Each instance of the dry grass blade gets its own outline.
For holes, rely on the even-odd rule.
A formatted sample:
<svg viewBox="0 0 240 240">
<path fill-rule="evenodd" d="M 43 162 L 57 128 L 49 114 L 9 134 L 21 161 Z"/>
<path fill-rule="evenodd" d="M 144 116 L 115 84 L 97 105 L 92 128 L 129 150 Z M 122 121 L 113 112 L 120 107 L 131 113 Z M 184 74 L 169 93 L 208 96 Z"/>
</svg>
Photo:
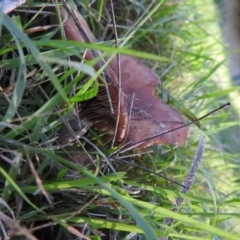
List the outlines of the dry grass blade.
<svg viewBox="0 0 240 240">
<path fill-rule="evenodd" d="M 112 142 L 112 148 L 114 145 L 115 141 L 118 130 L 119 121 L 120 119 L 121 101 L 122 96 L 121 77 L 121 73 L 120 56 L 118 53 L 116 56 L 117 62 L 117 66 L 118 70 L 116 74 L 118 81 L 119 91 L 119 95 L 118 97 L 120 101 L 118 101 L 118 112 L 116 121 L 116 125 Z M 115 39 L 115 44 L 117 48 L 118 46 L 118 35 L 116 25 L 115 17 L 114 13 L 113 0 L 110 0 L 111 11 L 113 27 Z"/>
<path fill-rule="evenodd" d="M 34 240 L 38 240 L 38 239 L 34 237 L 30 231 L 26 228 L 21 226 L 15 221 L 6 215 L 4 213 L 0 212 L 0 218 L 10 231 L 10 236 L 24 236 L 27 238 L 25 239 Z"/>
<path fill-rule="evenodd" d="M 34 178 L 37 185 L 39 189 L 37 190 L 39 191 L 44 195 L 49 204 L 53 204 L 51 195 L 47 193 L 47 192 L 44 188 L 42 181 L 38 174 L 30 157 L 27 151 L 25 151 L 26 156 L 29 164 L 30 170 L 31 168 L 32 175 Z"/>
<path fill-rule="evenodd" d="M 204 150 L 204 136 L 205 135 L 201 134 L 199 141 L 198 147 L 193 161 L 186 177 L 183 184 L 184 184 L 185 187 L 182 187 L 180 191 L 182 193 L 187 193 L 190 189 L 194 182 L 199 165 L 202 159 L 202 157 Z M 176 198 L 175 201 L 175 207 L 171 210 L 174 212 L 178 212 L 179 210 L 179 206 L 182 204 L 183 200 L 182 198 Z M 163 223 L 169 226 L 172 226 L 174 220 L 170 218 L 165 218 Z M 161 240 L 168 240 L 168 236 L 164 237 L 162 237 Z"/>
</svg>

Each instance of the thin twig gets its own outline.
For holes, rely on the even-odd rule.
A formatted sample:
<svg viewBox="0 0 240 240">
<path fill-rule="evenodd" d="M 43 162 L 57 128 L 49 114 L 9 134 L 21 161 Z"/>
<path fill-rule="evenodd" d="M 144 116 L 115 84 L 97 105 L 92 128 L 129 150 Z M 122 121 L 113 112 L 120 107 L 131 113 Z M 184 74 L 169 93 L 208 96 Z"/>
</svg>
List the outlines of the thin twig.
<svg viewBox="0 0 240 240">
<path fill-rule="evenodd" d="M 114 158 L 114 160 L 116 160 L 126 163 L 126 164 L 134 166 L 144 170 L 145 171 L 153 174 L 157 176 L 165 179 L 177 185 L 183 187 L 181 188 L 185 188 L 185 186 L 183 184 L 179 183 L 178 182 L 167 177 L 161 174 L 155 172 L 149 169 L 139 165 L 131 162 L 127 160 L 125 160 L 121 158 Z"/>
<path fill-rule="evenodd" d="M 183 124 L 183 125 L 172 129 L 158 134 L 156 134 L 148 138 L 142 140 L 127 147 L 120 152 L 123 153 L 137 147 L 138 146 L 142 144 L 146 141 L 148 141 L 157 137 L 170 133 L 183 128 L 196 123 L 207 117 L 220 110 L 226 107 L 231 105 L 230 102 L 228 102 L 224 104 L 210 112 L 199 118 L 195 120 L 190 122 L 191 123 Z"/>
<path fill-rule="evenodd" d="M 118 72 L 117 76 L 118 80 L 118 85 L 119 89 L 118 94 L 118 111 L 117 116 L 115 129 L 113 138 L 112 143 L 112 148 L 114 145 L 118 129 L 119 122 L 120 118 L 120 110 L 121 104 L 122 90 L 121 85 L 122 87 L 121 80 L 121 69 L 120 60 L 120 56 L 117 52 L 116 58 L 117 56 Z M 115 17 L 114 12 L 113 2 L 114 1 L 110 0 L 111 11 L 113 26 L 115 42 L 117 49 L 118 47 L 118 35 L 116 27 Z"/>
</svg>

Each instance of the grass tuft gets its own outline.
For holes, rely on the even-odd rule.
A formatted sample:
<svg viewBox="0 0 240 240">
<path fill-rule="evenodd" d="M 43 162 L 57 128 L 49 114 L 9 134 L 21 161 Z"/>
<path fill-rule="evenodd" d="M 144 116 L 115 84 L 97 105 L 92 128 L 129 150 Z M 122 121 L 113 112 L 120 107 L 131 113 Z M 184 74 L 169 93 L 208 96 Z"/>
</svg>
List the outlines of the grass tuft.
<svg viewBox="0 0 240 240">
<path fill-rule="evenodd" d="M 93 69 L 94 61 L 81 61 L 85 49 L 97 49 L 107 56 L 120 53 L 139 57 L 161 77 L 162 83 L 157 90 L 160 98 L 180 111 L 189 123 L 229 101 L 229 94 L 238 91 L 239 87 L 222 88 L 221 83 L 225 66 L 225 58 L 217 24 L 214 14 L 205 15 L 214 6 L 208 1 L 199 2 L 195 0 L 177 1 L 145 1 L 141 0 L 129 1 L 114 0 L 114 14 L 119 41 L 119 49 L 114 46 L 114 30 L 111 18 L 111 8 L 108 1 L 76 1 L 77 8 L 86 19 L 99 42 L 95 44 L 66 41 L 63 37 L 61 26 L 52 24 L 51 17 L 55 9 L 42 1 L 30 0 L 9 14 L 0 15 L 1 36 L 0 49 L 0 195 L 0 237 L 6 239 L 10 236 L 14 239 L 90 239 L 159 239 L 167 236 L 171 239 L 239 239 L 240 235 L 238 230 L 240 218 L 238 213 L 239 205 L 239 121 L 235 106 L 218 112 L 197 124 L 191 126 L 188 141 L 184 146 L 177 148 L 166 146 L 152 147 L 141 153 L 126 152 L 121 155 L 115 155 L 117 149 L 110 146 L 111 140 L 106 133 L 99 133 L 81 118 L 81 104 L 98 93 L 97 74 Z M 180 192 L 179 186 L 158 176 L 161 174 L 180 183 L 184 181 L 197 151 L 199 138 L 202 133 L 205 137 L 205 148 L 195 182 L 188 193 Z M 60 144 L 57 140 L 58 132 L 62 129 L 69 128 L 67 122 L 74 118 L 80 110 L 81 129 L 74 130 L 76 141 L 72 144 L 66 142 Z M 184 200 L 178 212 L 171 211 L 179 198 Z M 173 219 L 174 223 L 168 227 L 164 221 L 165 217 Z M 70 60 L 72 56 L 80 61 Z M 85 81 L 86 76 L 91 80 Z"/>
</svg>

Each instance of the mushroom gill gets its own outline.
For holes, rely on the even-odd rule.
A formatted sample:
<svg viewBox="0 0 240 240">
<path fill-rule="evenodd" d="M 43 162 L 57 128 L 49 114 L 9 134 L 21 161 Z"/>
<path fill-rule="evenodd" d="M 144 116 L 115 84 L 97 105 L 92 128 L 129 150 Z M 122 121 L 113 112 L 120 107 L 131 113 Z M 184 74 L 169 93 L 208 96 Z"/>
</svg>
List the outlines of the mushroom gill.
<svg viewBox="0 0 240 240">
<path fill-rule="evenodd" d="M 87 119 L 94 124 L 97 129 L 101 131 L 114 131 L 116 127 L 117 119 L 119 113 L 119 118 L 116 135 L 116 142 L 118 143 L 122 141 L 125 135 L 126 131 L 126 127 L 128 120 L 128 115 L 125 108 L 124 102 L 124 98 L 119 99 L 119 90 L 117 78 L 115 74 L 110 67 L 106 67 L 102 73 L 103 78 L 98 78 L 99 85 L 99 90 L 97 96 L 87 101 L 83 105 L 81 114 Z M 67 40 L 72 40 L 82 42 L 95 42 L 95 39 L 87 24 L 82 16 L 77 12 L 73 11 L 66 5 L 60 8 L 60 14 L 63 25 L 64 32 Z M 99 58 L 98 63 L 93 67 L 97 70 L 99 70 L 105 62 L 103 58 L 100 58 L 101 53 L 98 51 L 93 51 L 87 50 L 85 55 L 85 59 L 91 60 L 95 58 Z M 110 105 L 112 105 L 113 111 L 111 111 Z M 110 95 L 110 101 L 108 100 Z M 105 81 L 101 80 L 104 79 Z"/>
</svg>

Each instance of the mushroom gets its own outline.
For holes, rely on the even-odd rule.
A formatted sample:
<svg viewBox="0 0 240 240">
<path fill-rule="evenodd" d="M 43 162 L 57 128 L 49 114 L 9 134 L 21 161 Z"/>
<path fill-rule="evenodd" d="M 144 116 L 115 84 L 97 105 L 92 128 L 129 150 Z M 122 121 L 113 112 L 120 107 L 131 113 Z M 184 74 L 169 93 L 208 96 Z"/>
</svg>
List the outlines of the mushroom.
<svg viewBox="0 0 240 240">
<path fill-rule="evenodd" d="M 106 82 L 106 86 L 100 86 L 98 95 L 84 104 L 82 113 L 84 117 L 93 122 L 94 126 L 101 130 L 109 130 L 113 131 L 117 127 L 116 144 L 121 144 L 126 143 L 128 148 L 137 149 L 142 149 L 152 145 L 167 144 L 172 144 L 181 145 L 187 140 L 188 131 L 187 127 L 182 128 L 175 131 L 170 131 L 185 124 L 183 118 L 179 112 L 161 101 L 155 94 L 155 89 L 160 82 L 160 80 L 155 73 L 140 60 L 134 57 L 125 55 L 120 55 L 121 83 L 122 89 L 119 88 L 117 79 L 118 73 L 117 57 L 113 59 L 103 72 Z M 60 13 L 65 33 L 67 39 L 83 42 L 94 42 L 95 39 L 87 24 L 81 15 L 77 12 L 72 13 L 66 6 L 60 9 Z M 85 56 L 86 60 L 90 60 L 101 55 L 100 51 L 92 51 L 88 50 Z M 101 57 L 99 61 L 94 67 L 97 71 L 105 61 Z M 110 109 L 109 101 L 107 95 L 108 90 L 113 108 L 113 113 Z M 119 124 L 116 126 L 118 114 L 119 114 Z M 122 91 L 121 98 L 119 100 L 119 91 Z M 104 83 L 99 80 L 100 84 Z"/>
<path fill-rule="evenodd" d="M 130 146 L 134 146 L 135 149 L 141 149 L 152 145 L 171 144 L 182 145 L 186 141 L 188 133 L 188 128 L 186 127 L 167 133 L 168 131 L 184 125 L 184 119 L 178 111 L 162 102 L 155 94 L 155 89 L 161 82 L 155 73 L 140 60 L 131 56 L 121 55 L 120 58 L 122 89 L 126 96 L 125 99 L 125 106 L 128 112 L 131 112 L 131 118 L 129 121 L 129 130 L 126 139 Z M 117 75 L 118 69 L 117 59 L 115 57 L 110 63 L 110 67 Z M 164 131 L 166 134 L 161 135 Z"/>
<path fill-rule="evenodd" d="M 116 135 L 116 142 L 121 142 L 126 134 L 126 128 L 128 120 L 128 115 L 125 108 L 124 102 L 124 98 L 119 99 L 119 90 L 117 78 L 115 74 L 111 68 L 107 67 L 103 72 L 103 75 L 106 81 L 107 82 L 103 82 L 99 77 L 99 90 L 97 96 L 83 104 L 81 113 L 84 118 L 93 123 L 95 127 L 101 131 L 114 131 L 116 126 L 118 115 L 119 113 L 119 118 L 117 130 Z M 82 16 L 78 12 L 74 12 L 69 9 L 67 5 L 60 8 L 60 14 L 63 24 L 65 35 L 67 40 L 73 40 L 83 42 L 95 42 L 95 39 L 87 24 Z M 100 57 L 101 53 L 98 51 L 93 51 L 87 50 L 85 56 L 85 60 L 91 60 L 95 58 L 100 58 L 98 62 L 94 67 L 97 71 L 106 62 Z M 110 108 L 111 104 L 113 109 Z M 110 95 L 110 101 L 108 100 Z"/>
</svg>

